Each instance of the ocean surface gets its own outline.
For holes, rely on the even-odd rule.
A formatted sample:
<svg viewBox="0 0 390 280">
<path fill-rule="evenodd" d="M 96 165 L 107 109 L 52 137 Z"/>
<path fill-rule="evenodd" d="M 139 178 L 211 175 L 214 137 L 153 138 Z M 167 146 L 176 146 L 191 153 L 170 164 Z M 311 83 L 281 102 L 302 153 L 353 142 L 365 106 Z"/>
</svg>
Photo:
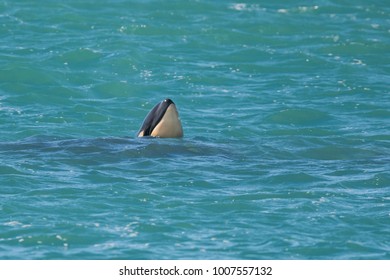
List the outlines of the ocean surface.
<svg viewBox="0 0 390 280">
<path fill-rule="evenodd" d="M 300 1 L 112 0 L 68 0 L 60 1 L 0 0 L 0 259 L 390 259 L 390 7 L 388 1 L 337 0 Z M 184 139 L 148 139 L 135 137 L 145 117 L 154 104 L 170 97 L 177 105 L 184 129 Z"/>
</svg>

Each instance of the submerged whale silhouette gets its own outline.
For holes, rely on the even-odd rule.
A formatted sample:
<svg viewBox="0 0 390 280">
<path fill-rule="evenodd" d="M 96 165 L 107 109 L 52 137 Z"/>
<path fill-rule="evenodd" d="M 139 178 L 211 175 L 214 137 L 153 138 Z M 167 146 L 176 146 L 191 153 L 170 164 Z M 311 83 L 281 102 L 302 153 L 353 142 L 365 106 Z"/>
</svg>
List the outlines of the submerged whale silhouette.
<svg viewBox="0 0 390 280">
<path fill-rule="evenodd" d="M 154 106 L 154 107 L 148 114 L 145 119 L 140 129 L 137 134 L 138 137 L 142 137 L 149 136 L 153 137 L 170 138 L 176 138 L 183 137 L 183 131 L 181 123 L 177 109 L 175 103 L 170 99 L 166 99 Z"/>
</svg>

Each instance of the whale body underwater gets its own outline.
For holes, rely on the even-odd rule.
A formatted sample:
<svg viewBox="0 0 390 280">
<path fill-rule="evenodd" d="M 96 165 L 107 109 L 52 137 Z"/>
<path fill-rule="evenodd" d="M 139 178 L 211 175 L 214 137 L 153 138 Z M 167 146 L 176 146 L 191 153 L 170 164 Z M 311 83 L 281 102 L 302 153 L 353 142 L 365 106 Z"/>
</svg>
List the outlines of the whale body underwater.
<svg viewBox="0 0 390 280">
<path fill-rule="evenodd" d="M 149 137 L 172 138 L 178 138 L 183 137 L 183 130 L 179 116 L 178 111 L 175 104 L 172 100 L 168 98 L 155 105 L 145 118 L 143 123 L 137 134 L 138 137 Z"/>
</svg>

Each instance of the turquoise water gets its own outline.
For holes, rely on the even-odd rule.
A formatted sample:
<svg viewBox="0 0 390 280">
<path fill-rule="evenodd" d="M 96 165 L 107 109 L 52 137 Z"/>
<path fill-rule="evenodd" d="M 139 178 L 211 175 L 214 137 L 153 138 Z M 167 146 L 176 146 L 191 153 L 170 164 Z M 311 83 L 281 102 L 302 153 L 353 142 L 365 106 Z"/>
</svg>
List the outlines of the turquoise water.
<svg viewBox="0 0 390 280">
<path fill-rule="evenodd" d="M 57 1 L 1 0 L 0 8 L 0 259 L 390 259 L 390 7 L 388 1 L 240 1 L 172 0 Z M 139 139 L 135 136 L 145 116 L 154 105 L 167 97 L 174 99 L 180 113 L 185 135 L 183 139 Z"/>
</svg>

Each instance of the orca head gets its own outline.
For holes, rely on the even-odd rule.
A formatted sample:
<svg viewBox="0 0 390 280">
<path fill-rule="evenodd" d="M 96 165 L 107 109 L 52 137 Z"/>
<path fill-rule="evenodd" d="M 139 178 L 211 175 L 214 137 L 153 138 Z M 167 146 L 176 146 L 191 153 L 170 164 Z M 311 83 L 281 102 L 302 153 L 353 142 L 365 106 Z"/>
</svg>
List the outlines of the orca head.
<svg viewBox="0 0 390 280">
<path fill-rule="evenodd" d="M 148 114 L 145 119 L 137 135 L 139 137 L 152 136 L 150 137 L 173 138 L 178 138 L 183 137 L 183 131 L 181 123 L 177 109 L 175 103 L 170 99 L 166 99 L 154 106 L 154 107 Z"/>
</svg>

